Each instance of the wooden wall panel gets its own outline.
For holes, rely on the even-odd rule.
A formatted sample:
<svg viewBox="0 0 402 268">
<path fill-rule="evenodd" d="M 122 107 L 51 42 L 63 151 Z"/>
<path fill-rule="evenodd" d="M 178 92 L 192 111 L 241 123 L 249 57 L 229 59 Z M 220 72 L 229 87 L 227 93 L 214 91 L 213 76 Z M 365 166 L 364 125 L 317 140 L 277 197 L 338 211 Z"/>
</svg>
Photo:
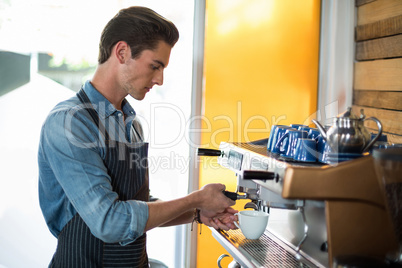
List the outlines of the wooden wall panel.
<svg viewBox="0 0 402 268">
<path fill-rule="evenodd" d="M 367 41 L 357 42 L 356 47 L 356 60 L 360 61 L 363 60 L 367 60 L 380 59 L 400 57 L 402 56 L 402 35 L 397 35 L 395 36 L 388 37 L 377 39 L 369 40 Z"/>
<path fill-rule="evenodd" d="M 356 41 L 360 41 L 372 39 L 381 37 L 394 35 L 402 33 L 402 15 L 393 17 L 372 23 L 356 26 Z"/>
<path fill-rule="evenodd" d="M 382 123 L 384 132 L 388 137 L 388 141 L 392 143 L 402 143 L 402 0 L 356 0 L 357 13 L 358 19 L 356 29 L 356 60 L 354 74 L 353 111 L 359 115 L 362 107 L 367 117 L 373 116 L 379 119 Z M 372 132 L 376 132 L 377 127 L 375 123 L 371 121 L 366 121 L 365 124 Z"/>
<path fill-rule="evenodd" d="M 383 134 L 387 135 L 388 142 L 394 144 L 402 144 L 402 135 L 397 135 L 390 133 L 386 133 L 386 132 Z M 375 133 L 375 130 L 371 131 L 374 133 Z M 370 131 L 370 128 L 369 129 Z"/>
<path fill-rule="evenodd" d="M 354 90 L 353 94 L 354 104 L 356 105 L 376 108 L 392 110 L 402 110 L 402 92 L 392 92 L 374 91 Z"/>
<path fill-rule="evenodd" d="M 398 58 L 394 59 L 369 61 L 356 62 L 354 68 L 354 90 L 369 90 L 392 91 L 402 91 L 402 58 Z"/>
<path fill-rule="evenodd" d="M 355 114 L 360 114 L 360 109 L 364 108 L 364 113 L 366 116 L 366 118 L 373 116 L 380 120 L 383 126 L 383 130 L 388 133 L 390 133 L 398 135 L 402 135 L 402 111 L 394 111 L 381 109 L 371 108 L 353 105 L 352 109 Z M 377 129 L 376 124 L 371 120 L 365 122 L 365 125 L 373 129 Z"/>
<path fill-rule="evenodd" d="M 375 1 L 377 0 L 356 0 L 355 5 L 358 7 L 365 4 Z"/>
<path fill-rule="evenodd" d="M 357 10 L 357 25 L 362 25 L 382 20 L 402 14 L 402 0 L 378 0 L 360 6 Z"/>
</svg>

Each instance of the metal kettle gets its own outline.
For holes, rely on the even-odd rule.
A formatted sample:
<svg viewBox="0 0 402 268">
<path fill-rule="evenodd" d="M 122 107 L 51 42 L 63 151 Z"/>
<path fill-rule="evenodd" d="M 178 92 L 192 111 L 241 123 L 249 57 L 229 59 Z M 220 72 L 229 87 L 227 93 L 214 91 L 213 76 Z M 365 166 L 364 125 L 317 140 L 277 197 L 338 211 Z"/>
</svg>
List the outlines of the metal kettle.
<svg viewBox="0 0 402 268">
<path fill-rule="evenodd" d="M 365 118 L 363 109 L 361 109 L 361 115 L 358 117 L 352 113 L 352 108 L 348 107 L 347 111 L 337 116 L 330 128 L 326 132 L 322 125 L 316 120 L 312 120 L 315 124 L 323 137 L 335 153 L 362 153 L 368 151 L 377 140 L 378 140 L 382 133 L 382 124 L 376 117 Z M 364 125 L 364 121 L 371 120 L 377 123 L 378 128 L 378 132 L 374 139 L 371 139 L 371 135 Z"/>
</svg>

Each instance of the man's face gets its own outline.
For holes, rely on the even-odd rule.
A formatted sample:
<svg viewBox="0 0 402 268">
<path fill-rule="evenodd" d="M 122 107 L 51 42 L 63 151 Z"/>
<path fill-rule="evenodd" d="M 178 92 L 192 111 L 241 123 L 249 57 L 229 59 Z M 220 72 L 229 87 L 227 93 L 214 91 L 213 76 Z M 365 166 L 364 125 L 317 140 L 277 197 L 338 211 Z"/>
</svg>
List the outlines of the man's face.
<svg viewBox="0 0 402 268">
<path fill-rule="evenodd" d="M 169 62 L 171 47 L 163 41 L 160 40 L 155 50 L 145 50 L 135 59 L 129 58 L 125 63 L 123 68 L 122 68 L 121 85 L 127 94 L 138 100 L 142 100 L 145 96 L 147 92 L 149 92 L 154 85 L 163 85 L 163 73 Z"/>
</svg>

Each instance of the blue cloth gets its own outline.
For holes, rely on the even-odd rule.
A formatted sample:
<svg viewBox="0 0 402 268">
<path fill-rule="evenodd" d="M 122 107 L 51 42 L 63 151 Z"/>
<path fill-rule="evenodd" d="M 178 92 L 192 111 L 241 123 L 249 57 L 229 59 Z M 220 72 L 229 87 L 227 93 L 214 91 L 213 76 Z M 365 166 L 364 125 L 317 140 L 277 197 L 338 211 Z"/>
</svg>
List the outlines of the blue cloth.
<svg viewBox="0 0 402 268">
<path fill-rule="evenodd" d="M 70 99 L 60 103 L 52 110 L 42 126 L 38 153 L 39 175 L 39 200 L 43 215 L 52 234 L 57 237 L 63 228 L 72 218 L 78 212 L 94 235 L 105 242 L 111 243 L 118 242 L 124 245 L 132 242 L 143 234 L 148 217 L 148 207 L 146 202 L 136 200 L 120 201 L 116 192 L 112 191 L 111 179 L 104 164 L 106 148 L 103 134 L 85 110 L 78 97 L 74 96 Z M 87 81 L 83 88 L 99 116 L 100 121 L 105 127 L 111 139 L 118 141 L 132 144 L 143 141 L 143 133 L 134 110 L 125 99 L 122 108 L 124 115 L 119 111 Z"/>
</svg>

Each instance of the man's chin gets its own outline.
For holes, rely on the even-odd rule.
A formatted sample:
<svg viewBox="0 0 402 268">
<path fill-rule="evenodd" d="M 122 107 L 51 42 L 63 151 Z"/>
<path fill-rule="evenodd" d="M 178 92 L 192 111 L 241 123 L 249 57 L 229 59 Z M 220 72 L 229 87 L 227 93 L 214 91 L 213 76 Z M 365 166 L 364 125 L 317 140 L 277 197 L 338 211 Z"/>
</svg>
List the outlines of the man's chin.
<svg viewBox="0 0 402 268">
<path fill-rule="evenodd" d="M 145 94 L 143 95 L 132 95 L 130 94 L 131 97 L 139 101 L 143 100 L 145 98 Z"/>
</svg>

